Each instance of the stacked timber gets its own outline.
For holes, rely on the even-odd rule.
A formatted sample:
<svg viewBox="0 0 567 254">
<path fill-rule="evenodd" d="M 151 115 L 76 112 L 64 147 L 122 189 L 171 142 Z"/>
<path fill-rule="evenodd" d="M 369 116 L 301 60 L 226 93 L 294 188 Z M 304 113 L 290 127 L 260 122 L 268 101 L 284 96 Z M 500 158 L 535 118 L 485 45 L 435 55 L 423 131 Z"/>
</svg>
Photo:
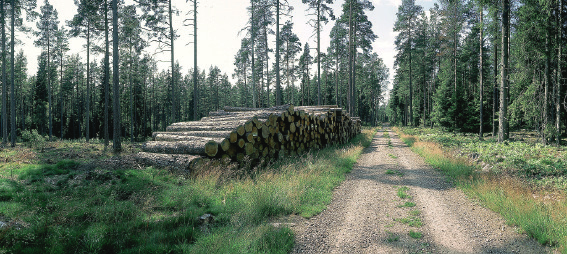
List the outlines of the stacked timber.
<svg viewBox="0 0 567 254">
<path fill-rule="evenodd" d="M 183 122 L 175 123 L 167 127 L 165 132 L 153 132 L 153 141 L 145 143 L 139 157 L 147 164 L 163 166 L 169 163 L 190 170 L 213 159 L 220 159 L 240 163 L 246 160 L 256 163 L 279 158 L 285 156 L 298 154 L 313 149 L 320 149 L 330 145 L 344 143 L 361 132 L 361 124 L 360 119 L 351 117 L 336 105 L 295 107 L 291 105 L 286 105 L 263 109 L 236 107 L 226 107 L 222 110 L 211 112 L 199 121 Z"/>
</svg>

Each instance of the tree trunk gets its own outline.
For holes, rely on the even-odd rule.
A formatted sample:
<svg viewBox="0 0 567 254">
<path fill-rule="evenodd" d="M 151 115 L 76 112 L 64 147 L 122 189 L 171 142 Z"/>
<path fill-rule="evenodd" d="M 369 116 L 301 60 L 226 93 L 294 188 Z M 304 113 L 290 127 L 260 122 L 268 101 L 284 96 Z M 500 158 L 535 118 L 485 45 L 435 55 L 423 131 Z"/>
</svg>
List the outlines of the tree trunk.
<svg viewBox="0 0 567 254">
<path fill-rule="evenodd" d="M 199 98 L 198 93 L 198 88 L 197 83 L 198 77 L 197 72 L 198 74 L 197 59 L 197 6 L 197 0 L 193 0 L 194 8 L 193 13 L 194 11 L 194 59 L 193 86 L 194 92 L 193 90 L 194 95 L 193 102 L 193 119 L 198 121 L 199 117 L 199 113 L 198 106 L 199 106 L 198 99 Z"/>
<path fill-rule="evenodd" d="M 130 105 L 130 140 L 133 144 L 134 140 L 134 113 L 133 104 L 134 106 L 133 99 L 133 91 L 134 93 L 133 84 L 131 78 L 133 60 L 132 53 L 132 43 L 130 39 L 129 55 L 130 59 L 128 66 L 129 64 L 128 76 L 128 80 L 130 91 L 129 99 Z"/>
<path fill-rule="evenodd" d="M 11 113 L 11 147 L 15 147 L 16 141 L 16 121 L 15 98 L 15 69 L 14 71 L 15 65 L 14 47 L 15 41 L 15 1 L 11 0 L 11 7 L 12 5 L 11 12 L 11 101 L 10 105 Z"/>
<path fill-rule="evenodd" d="M 59 49 L 60 51 L 60 82 L 59 80 L 60 86 L 60 101 L 61 105 L 60 120 L 61 124 L 60 125 L 60 140 L 63 140 L 63 124 L 64 112 L 63 114 L 64 108 L 63 95 L 62 90 L 63 92 L 63 46 L 61 45 Z M 73 126 L 72 121 L 70 125 L 71 126 Z M 62 33 L 60 36 L 64 36 Z M 73 110 L 70 111 L 73 113 Z M 77 85 L 78 87 L 78 83 L 77 81 Z M 78 77 L 77 75 L 76 78 Z"/>
<path fill-rule="evenodd" d="M 493 101 L 492 124 L 492 136 L 494 139 L 497 135 L 497 127 L 498 121 L 496 117 L 497 108 L 498 102 L 499 101 L 497 98 L 499 93 L 498 92 L 498 67 L 499 63 L 498 58 L 498 40 L 497 36 L 498 32 L 496 32 L 494 42 L 493 40 L 494 51 L 493 56 L 494 54 L 494 71 L 493 76 L 494 74 L 493 95 Z M 499 12 L 495 11 L 494 12 L 493 22 L 497 22 L 498 18 L 498 13 Z"/>
<path fill-rule="evenodd" d="M 509 138 L 508 129 L 508 115 L 507 110 L 508 102 L 507 98 L 508 80 L 508 51 L 509 43 L 508 45 L 509 33 L 509 13 L 510 11 L 509 0 L 502 0 L 502 47 L 501 71 L 500 94 L 500 103 L 499 122 L 499 126 L 498 141 L 503 142 Z"/>
<path fill-rule="evenodd" d="M 558 55 L 557 70 L 556 93 L 556 100 L 555 104 L 556 108 L 556 127 L 555 125 L 556 131 L 556 145 L 559 146 L 561 142 L 561 106 L 560 102 L 562 83 L 562 55 L 563 35 L 563 31 L 562 27 L 563 23 L 562 17 L 563 11 L 563 3 L 562 5 L 563 0 L 558 0 L 558 26 L 557 24 L 558 30 Z"/>
<path fill-rule="evenodd" d="M 89 142 L 90 132 L 90 21 L 87 21 L 87 75 L 87 80 L 86 87 L 87 91 L 86 106 L 86 135 L 85 135 L 87 144 Z"/>
<path fill-rule="evenodd" d="M 114 120 L 113 143 L 113 148 L 114 152 L 119 152 L 122 150 L 121 143 L 121 125 L 119 87 L 119 47 L 118 26 L 118 9 L 117 0 L 113 0 L 113 65 L 113 116 Z"/>
<path fill-rule="evenodd" d="M 52 120 L 52 92 L 53 94 L 51 83 L 51 77 L 50 52 L 50 35 L 48 31 L 47 42 L 47 46 L 48 50 L 47 53 L 47 66 L 48 72 L 47 70 L 48 88 L 48 98 L 49 106 L 48 110 L 49 118 L 49 139 L 51 142 L 52 138 L 52 131 L 53 127 Z"/>
<path fill-rule="evenodd" d="M 171 86 L 172 92 L 171 97 L 172 95 L 172 123 L 176 122 L 177 120 L 176 112 L 177 110 L 176 94 L 175 85 L 175 71 L 174 50 L 174 33 L 172 21 L 172 3 L 171 5 L 172 0 L 168 0 L 168 7 L 169 25 L 170 41 L 171 49 L 170 54 L 171 52 Z"/>
<path fill-rule="evenodd" d="M 412 44 L 411 29 L 411 25 L 408 29 L 409 37 L 408 35 L 409 41 L 409 90 L 409 112 L 410 126 L 414 126 L 413 115 L 413 98 L 412 73 Z"/>
<path fill-rule="evenodd" d="M 257 101 L 256 80 L 256 76 L 255 57 L 255 47 L 256 33 L 254 25 L 255 25 L 254 12 L 255 14 L 255 8 L 254 1 L 256 0 L 251 0 L 251 41 L 252 45 L 251 50 L 252 72 L 252 79 L 253 101 L 253 108 L 257 107 Z"/>
<path fill-rule="evenodd" d="M 109 126 L 108 117 L 109 95 L 109 70 L 110 66 L 109 59 L 109 38 L 108 15 L 108 0 L 105 0 L 105 55 L 104 86 L 105 92 L 105 96 L 104 101 L 105 99 L 104 112 L 104 128 L 105 150 L 109 144 Z"/>
<path fill-rule="evenodd" d="M 321 55 L 320 50 L 320 22 L 321 22 L 320 18 L 321 12 L 320 14 L 321 2 L 322 1 L 318 0 L 317 3 L 317 69 L 318 67 L 317 74 L 317 82 L 318 96 L 318 100 L 317 105 L 321 105 L 321 90 L 320 85 L 321 87 L 320 80 L 320 71 L 321 67 L 320 62 L 321 62 L 320 55 Z"/>
<path fill-rule="evenodd" d="M 267 107 L 269 107 L 270 103 L 270 84 L 269 65 L 269 49 L 267 27 L 264 27 L 264 42 L 266 46 L 265 56 L 266 58 L 266 102 L 264 106 Z M 264 15 L 264 20 L 267 24 L 266 18 Z"/>
<path fill-rule="evenodd" d="M 347 111 L 352 114 L 352 102 L 351 104 L 352 98 L 351 94 L 353 77 L 352 55 L 353 38 L 352 19 L 352 0 L 349 5 L 349 32 L 348 53 L 348 68 L 349 76 L 347 92 Z"/>
<path fill-rule="evenodd" d="M 352 101 L 351 99 L 352 107 L 352 111 L 351 116 L 357 116 L 357 105 L 356 84 L 356 66 L 357 46 L 357 34 L 356 36 L 357 28 L 357 23 L 353 21 L 353 30 L 354 28 L 353 34 L 352 65 L 352 87 L 351 85 L 352 93 Z"/>
<path fill-rule="evenodd" d="M 542 144 L 547 144 L 547 137 L 546 133 L 548 130 L 548 124 L 550 119 L 549 106 L 549 93 L 551 78 L 551 48 L 550 27 L 551 25 L 548 17 L 546 32 L 545 37 L 545 72 L 544 89 L 543 112 L 543 119 L 541 131 Z M 551 18 L 551 12 L 549 9 L 548 14 Z"/>
<path fill-rule="evenodd" d="M 280 75 L 280 1 L 278 0 L 276 2 L 276 64 L 275 68 L 276 76 L 276 100 L 275 105 L 278 106 L 282 104 L 281 84 Z"/>
<path fill-rule="evenodd" d="M 483 77 L 483 48 L 484 44 L 483 31 L 483 14 L 484 8 L 483 10 L 482 4 L 479 9 L 480 9 L 480 34 L 479 39 L 480 47 L 479 62 L 480 60 L 479 69 L 479 74 L 480 72 L 479 80 L 480 92 L 479 90 L 480 96 L 480 117 L 479 138 L 481 140 L 483 140 L 483 106 L 484 108 L 483 101 L 484 88 Z"/>
<path fill-rule="evenodd" d="M 335 82 L 335 102 L 337 105 L 341 105 L 339 103 L 339 94 L 338 90 L 339 84 L 339 62 L 338 47 L 336 47 L 336 53 L 335 51 L 336 57 L 336 63 Z"/>
<path fill-rule="evenodd" d="M 2 129 L 2 144 L 6 145 L 8 141 L 7 120 L 7 90 L 6 67 L 6 46 L 5 23 L 5 16 L 4 1 L 0 1 L 1 22 L 2 36 L 2 94 L 2 123 L 1 121 Z"/>
</svg>

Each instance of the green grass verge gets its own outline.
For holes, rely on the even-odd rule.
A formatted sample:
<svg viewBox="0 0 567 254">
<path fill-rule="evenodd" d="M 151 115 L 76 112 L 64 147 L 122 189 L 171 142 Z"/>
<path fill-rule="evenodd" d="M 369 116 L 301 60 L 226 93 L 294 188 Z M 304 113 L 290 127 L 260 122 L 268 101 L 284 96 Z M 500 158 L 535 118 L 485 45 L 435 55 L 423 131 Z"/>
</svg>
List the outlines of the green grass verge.
<svg viewBox="0 0 567 254">
<path fill-rule="evenodd" d="M 346 144 L 311 152 L 300 157 L 284 159 L 263 170 L 235 178 L 227 178 L 222 169 L 210 168 L 191 178 L 152 168 L 124 170 L 108 170 L 102 169 L 78 170 L 79 161 L 66 160 L 53 164 L 38 164 L 14 163 L 9 167 L 0 168 L 0 220 L 8 225 L 0 229 L 0 253 L 244 253 L 288 253 L 294 245 L 294 234 L 289 228 L 272 226 L 269 222 L 283 216 L 294 214 L 309 217 L 321 212 L 331 201 L 333 189 L 345 179 L 345 174 L 351 171 L 363 148 L 370 145 L 375 129 L 365 129 L 362 133 Z M 212 215 L 211 219 L 202 220 L 198 217 L 207 214 Z"/>
<path fill-rule="evenodd" d="M 459 188 L 472 197 L 480 201 L 487 207 L 500 214 L 511 224 L 519 226 L 524 232 L 538 241 L 541 245 L 556 246 L 561 253 L 567 253 L 567 204 L 564 200 L 567 196 L 564 188 L 556 189 L 548 185 L 544 188 L 538 187 L 538 180 L 542 175 L 551 176 L 558 174 L 566 168 L 560 166 L 565 164 L 564 157 L 551 159 L 547 157 L 561 155 L 562 151 L 551 147 L 544 147 L 540 145 L 515 142 L 498 144 L 492 140 L 478 141 L 478 137 L 471 137 L 461 134 L 440 134 L 438 130 L 410 128 L 403 128 L 399 133 L 406 144 L 412 145 L 412 150 L 424 157 L 425 161 L 442 172 Z M 476 165 L 470 163 L 467 157 L 473 157 L 471 154 L 483 161 L 495 163 L 496 170 L 486 173 L 481 173 Z M 499 169 L 507 169 L 520 174 L 503 174 Z M 531 171 L 526 169 L 526 162 L 532 160 Z M 454 156 L 449 150 L 458 151 L 462 156 Z M 411 133 L 417 136 L 409 135 L 403 133 Z M 488 157 L 497 158 L 491 161 Z M 548 168 L 559 168 L 552 170 Z"/>
</svg>

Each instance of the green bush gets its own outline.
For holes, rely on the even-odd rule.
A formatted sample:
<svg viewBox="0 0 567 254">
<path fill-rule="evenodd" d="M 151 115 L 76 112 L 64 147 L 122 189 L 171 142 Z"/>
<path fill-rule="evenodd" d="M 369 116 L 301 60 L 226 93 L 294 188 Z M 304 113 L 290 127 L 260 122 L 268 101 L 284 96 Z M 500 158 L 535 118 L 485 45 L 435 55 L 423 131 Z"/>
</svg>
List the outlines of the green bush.
<svg viewBox="0 0 567 254">
<path fill-rule="evenodd" d="M 38 133 L 36 129 L 32 129 L 34 130 L 26 130 L 22 131 L 22 135 L 21 138 L 22 140 L 28 147 L 41 148 L 44 146 L 47 139 L 43 136 Z"/>
</svg>

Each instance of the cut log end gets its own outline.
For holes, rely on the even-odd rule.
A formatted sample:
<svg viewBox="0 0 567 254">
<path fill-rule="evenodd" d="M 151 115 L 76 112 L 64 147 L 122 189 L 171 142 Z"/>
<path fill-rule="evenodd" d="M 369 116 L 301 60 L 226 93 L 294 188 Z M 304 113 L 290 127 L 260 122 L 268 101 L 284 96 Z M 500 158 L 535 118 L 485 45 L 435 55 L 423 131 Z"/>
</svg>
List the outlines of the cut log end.
<svg viewBox="0 0 567 254">
<path fill-rule="evenodd" d="M 215 141 L 211 141 L 213 140 L 209 141 L 205 144 L 205 152 L 207 155 L 211 157 L 215 157 L 217 154 L 219 150 L 219 144 Z"/>
</svg>

